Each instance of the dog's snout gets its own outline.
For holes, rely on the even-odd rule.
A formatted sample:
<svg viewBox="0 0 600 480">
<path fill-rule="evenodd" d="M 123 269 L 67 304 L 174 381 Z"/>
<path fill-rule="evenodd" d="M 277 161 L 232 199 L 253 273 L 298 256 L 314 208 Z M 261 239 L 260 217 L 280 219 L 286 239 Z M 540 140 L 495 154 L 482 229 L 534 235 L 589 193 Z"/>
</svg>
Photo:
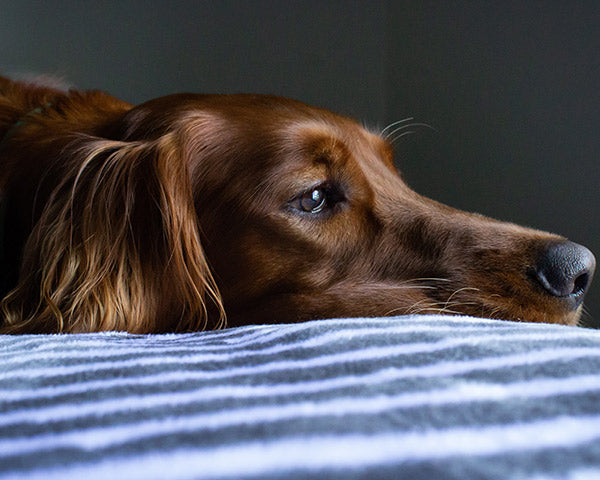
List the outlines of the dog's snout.
<svg viewBox="0 0 600 480">
<path fill-rule="evenodd" d="M 573 242 L 557 242 L 549 245 L 541 252 L 535 267 L 535 276 L 546 291 L 553 296 L 571 299 L 575 307 L 580 305 L 594 274 L 596 262 L 593 253 L 585 247 Z"/>
</svg>

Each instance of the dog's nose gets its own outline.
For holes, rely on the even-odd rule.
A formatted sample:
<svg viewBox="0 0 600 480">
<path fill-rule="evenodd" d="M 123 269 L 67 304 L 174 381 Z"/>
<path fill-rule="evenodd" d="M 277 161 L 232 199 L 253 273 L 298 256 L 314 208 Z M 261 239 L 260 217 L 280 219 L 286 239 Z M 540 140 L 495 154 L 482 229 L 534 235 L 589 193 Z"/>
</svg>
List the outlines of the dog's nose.
<svg viewBox="0 0 600 480">
<path fill-rule="evenodd" d="M 594 255 L 587 248 L 573 242 L 564 241 L 550 244 L 539 256 L 535 269 L 535 274 L 538 280 L 547 292 L 556 297 L 570 298 L 575 308 L 579 306 L 583 300 L 584 295 L 591 282 L 594 272 L 596 263 Z"/>
</svg>

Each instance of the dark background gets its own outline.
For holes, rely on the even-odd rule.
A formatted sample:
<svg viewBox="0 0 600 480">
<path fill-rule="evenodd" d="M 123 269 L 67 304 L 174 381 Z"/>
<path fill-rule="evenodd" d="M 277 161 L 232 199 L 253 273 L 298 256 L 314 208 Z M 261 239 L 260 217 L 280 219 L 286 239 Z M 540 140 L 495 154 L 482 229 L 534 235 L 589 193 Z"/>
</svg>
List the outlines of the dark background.
<svg viewBox="0 0 600 480">
<path fill-rule="evenodd" d="M 354 117 L 375 128 L 409 116 L 433 126 L 397 141 L 398 162 L 409 184 L 419 192 L 459 208 L 562 234 L 600 253 L 599 193 L 600 171 L 600 2 L 556 1 L 297 1 L 119 1 L 0 1 L 0 73 L 52 73 L 81 89 L 100 88 L 135 103 L 170 93 L 185 91 L 209 93 L 246 92 L 271 93 L 292 97 Z M 591 316 L 600 321 L 600 280 L 596 280 L 586 303 Z"/>
</svg>

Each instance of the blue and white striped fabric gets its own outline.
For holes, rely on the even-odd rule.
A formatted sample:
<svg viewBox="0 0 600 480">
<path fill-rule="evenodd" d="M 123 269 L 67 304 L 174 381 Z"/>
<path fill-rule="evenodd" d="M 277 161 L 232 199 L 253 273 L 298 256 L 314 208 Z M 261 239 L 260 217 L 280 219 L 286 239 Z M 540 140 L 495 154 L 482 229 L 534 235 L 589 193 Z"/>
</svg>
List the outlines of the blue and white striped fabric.
<svg viewBox="0 0 600 480">
<path fill-rule="evenodd" d="M 592 330 L 548 325 L 523 324 L 458 317 L 414 316 L 391 318 L 328 320 L 290 325 L 256 326 L 196 334 L 136 335 L 121 333 L 0 337 L 0 478 L 53 480 L 134 479 L 405 479 L 600 480 L 600 333 Z"/>
</svg>

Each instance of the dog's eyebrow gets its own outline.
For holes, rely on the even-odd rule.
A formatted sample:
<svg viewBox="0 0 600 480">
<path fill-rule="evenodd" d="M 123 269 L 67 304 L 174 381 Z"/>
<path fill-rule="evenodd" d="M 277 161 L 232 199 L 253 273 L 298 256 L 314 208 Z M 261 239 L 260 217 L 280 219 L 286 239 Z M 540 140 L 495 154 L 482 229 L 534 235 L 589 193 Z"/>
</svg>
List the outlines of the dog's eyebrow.
<svg viewBox="0 0 600 480">
<path fill-rule="evenodd" d="M 316 121 L 309 121 L 293 125 L 285 134 L 291 145 L 299 145 L 302 151 L 313 163 L 329 165 L 336 163 L 348 154 L 348 148 L 342 137 L 332 127 L 322 122 Z"/>
<path fill-rule="evenodd" d="M 370 158 L 373 154 L 386 164 L 389 169 L 396 171 L 393 147 L 380 136 L 358 126 L 350 129 L 350 136 L 347 129 L 341 131 L 334 125 L 330 125 L 326 121 L 311 120 L 296 123 L 285 133 L 294 144 L 302 145 L 303 156 L 309 159 L 312 165 L 317 166 L 321 165 L 328 169 L 336 169 L 343 168 L 351 157 L 361 153 Z"/>
</svg>

